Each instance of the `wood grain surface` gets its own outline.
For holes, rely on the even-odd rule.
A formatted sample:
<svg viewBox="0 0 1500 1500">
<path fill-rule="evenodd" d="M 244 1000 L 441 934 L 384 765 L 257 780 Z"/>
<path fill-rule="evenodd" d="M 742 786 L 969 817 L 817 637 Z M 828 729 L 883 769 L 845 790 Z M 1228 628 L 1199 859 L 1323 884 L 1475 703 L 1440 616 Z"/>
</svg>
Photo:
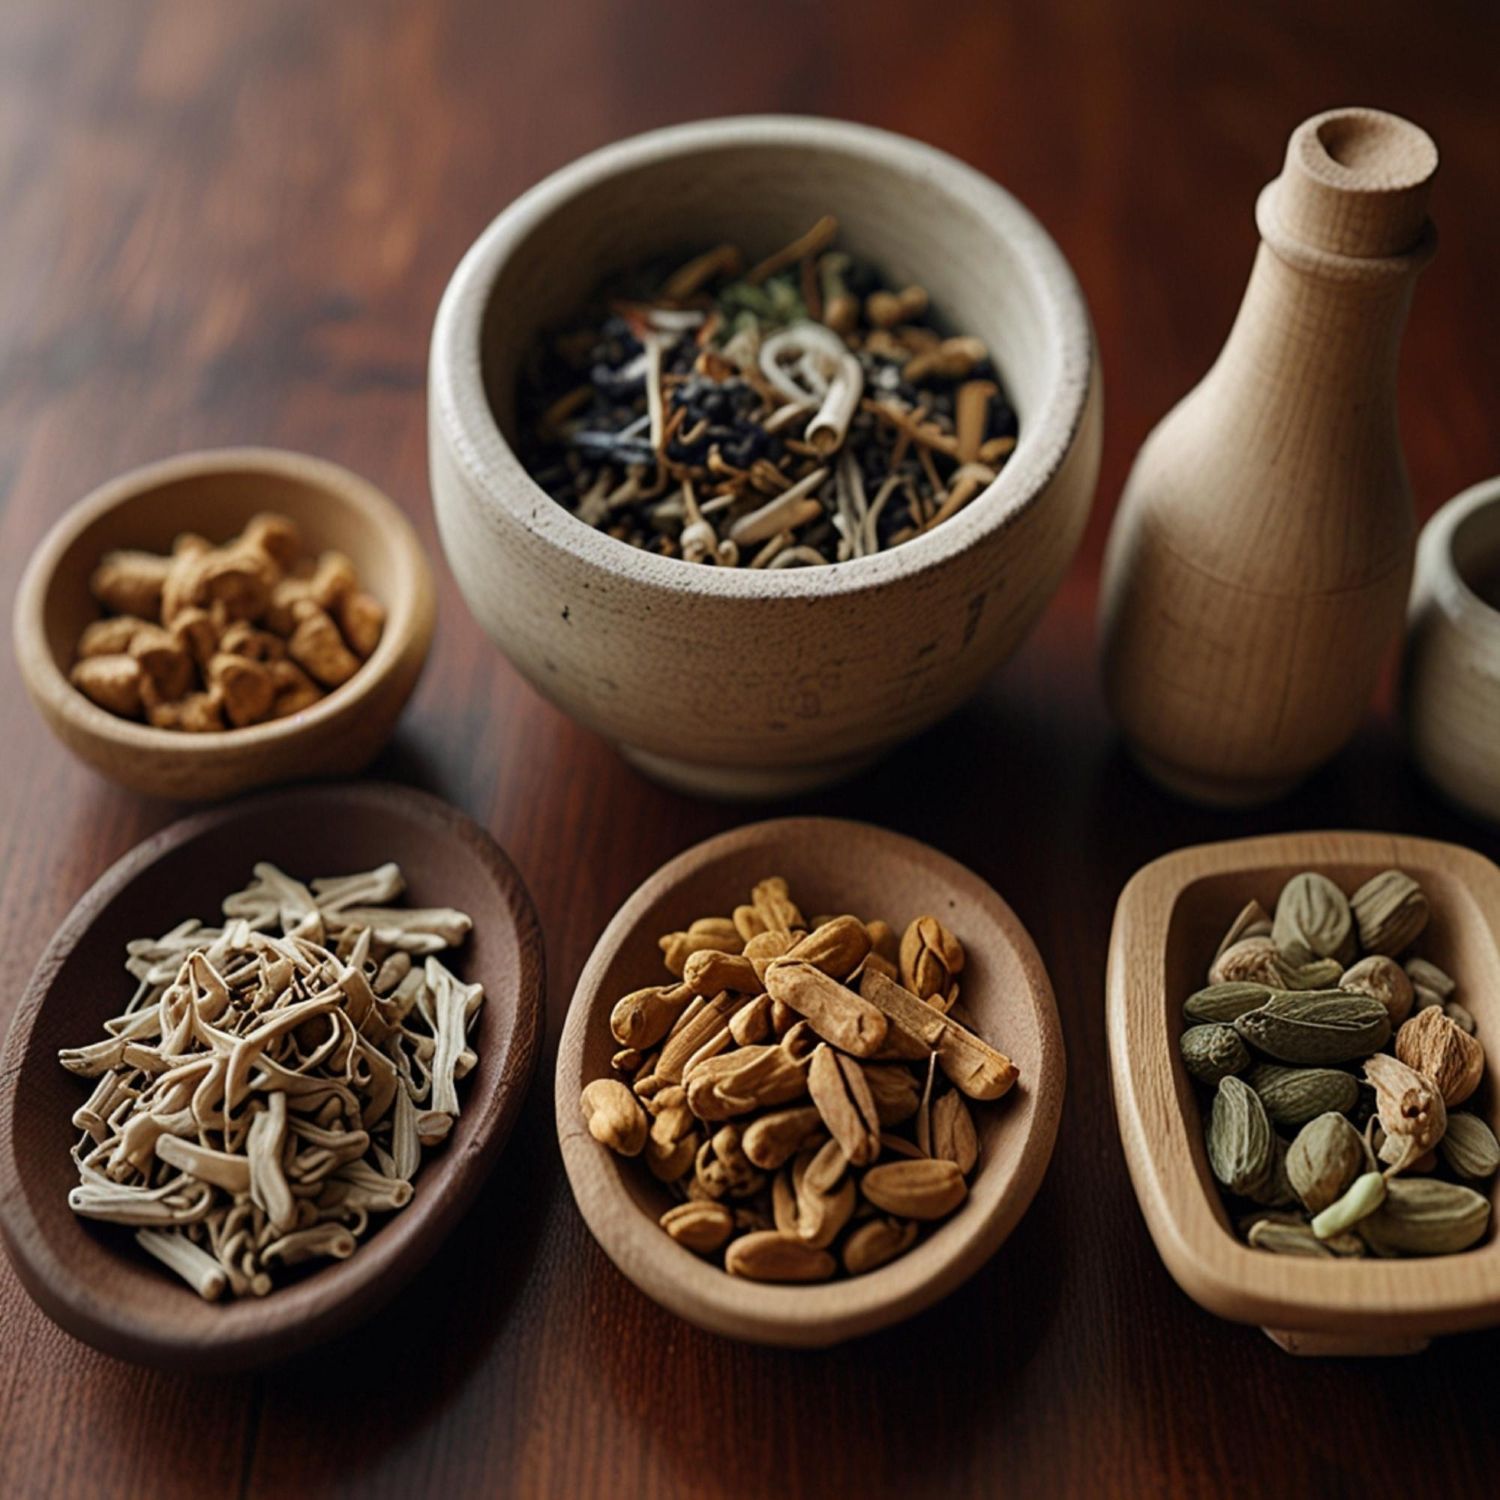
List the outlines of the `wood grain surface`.
<svg viewBox="0 0 1500 1500">
<path fill-rule="evenodd" d="M 1493 346 L 1500 208 L 1494 89 L 1500 13 L 1484 2 L 1202 6 L 1187 0 L 709 5 L 257 0 L 7 0 L 0 15 L 0 590 L 7 606 L 26 556 L 61 509 L 113 472 L 188 447 L 262 441 L 322 454 L 366 474 L 403 504 L 435 552 L 426 480 L 424 370 L 430 321 L 449 271 L 480 228 L 517 191 L 587 148 L 658 123 L 748 109 L 810 110 L 870 121 L 933 141 L 993 174 L 1041 216 L 1073 262 L 1092 304 L 1104 360 L 1107 434 L 1102 490 L 1082 556 L 1033 639 L 975 703 L 839 792 L 775 808 L 872 819 L 932 842 L 996 885 L 1032 933 L 1054 979 L 1071 1076 L 1057 1154 L 1034 1206 L 996 1259 L 947 1301 L 908 1324 L 826 1355 L 742 1349 L 677 1323 L 619 1277 L 585 1231 L 560 1169 L 547 1082 L 563 1009 L 589 949 L 621 900 L 656 866 L 695 840 L 761 813 L 697 803 L 654 788 L 528 691 L 470 623 L 443 568 L 433 661 L 378 774 L 430 788 L 487 824 L 530 882 L 548 943 L 549 1035 L 530 1102 L 487 1191 L 429 1269 L 371 1326 L 268 1376 L 219 1380 L 158 1378 L 98 1355 L 56 1330 L 0 1270 L 0 1494 L 751 1495 L 1081 1493 L 1492 1494 L 1500 1449 L 1493 1394 L 1500 1335 L 1466 1335 L 1391 1364 L 1300 1362 L 1199 1310 L 1173 1286 L 1149 1242 L 1126 1177 L 1107 1084 L 1102 990 L 1111 913 L 1121 885 L 1144 860 L 1189 841 L 1300 827 L 1392 828 L 1500 851 L 1500 834 L 1452 815 L 1416 782 L 1383 715 L 1289 803 L 1242 816 L 1181 808 L 1134 773 L 1107 723 L 1097 685 L 1093 614 L 1101 538 L 1135 446 L 1221 347 L 1255 248 L 1252 206 L 1297 121 L 1331 104 L 1370 103 L 1410 114 L 1439 140 L 1438 255 L 1418 289 L 1400 377 L 1408 461 L 1422 511 L 1500 467 L 1500 369 Z M 55 924 L 105 865 L 179 812 L 115 790 L 63 755 L 26 704 L 7 652 L 0 808 L 0 927 L 9 964 L 2 1020 Z"/>
</svg>

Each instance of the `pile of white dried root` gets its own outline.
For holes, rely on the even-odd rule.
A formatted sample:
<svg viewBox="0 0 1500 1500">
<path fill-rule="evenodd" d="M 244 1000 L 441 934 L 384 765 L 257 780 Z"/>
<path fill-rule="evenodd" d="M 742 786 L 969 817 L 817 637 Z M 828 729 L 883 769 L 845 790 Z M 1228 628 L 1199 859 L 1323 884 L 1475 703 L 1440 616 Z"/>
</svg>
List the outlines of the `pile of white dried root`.
<svg viewBox="0 0 1500 1500">
<path fill-rule="evenodd" d="M 73 1153 L 81 1179 L 68 1198 L 78 1215 L 136 1227 L 136 1241 L 209 1299 L 270 1292 L 277 1267 L 352 1255 L 373 1214 L 398 1210 L 410 1201 L 422 1150 L 444 1140 L 460 1110 L 456 1084 L 478 1061 L 466 1040 L 483 998 L 482 986 L 462 983 L 437 956 L 462 941 L 473 924 L 457 910 L 394 907 L 405 885 L 397 865 L 304 885 L 263 862 L 249 887 L 224 901 L 221 928 L 189 920 L 161 937 L 129 943 L 126 967 L 138 986 L 125 1011 L 105 1023 L 103 1040 L 59 1053 L 62 1066 L 98 1083 L 72 1121 L 83 1133 Z"/>
</svg>

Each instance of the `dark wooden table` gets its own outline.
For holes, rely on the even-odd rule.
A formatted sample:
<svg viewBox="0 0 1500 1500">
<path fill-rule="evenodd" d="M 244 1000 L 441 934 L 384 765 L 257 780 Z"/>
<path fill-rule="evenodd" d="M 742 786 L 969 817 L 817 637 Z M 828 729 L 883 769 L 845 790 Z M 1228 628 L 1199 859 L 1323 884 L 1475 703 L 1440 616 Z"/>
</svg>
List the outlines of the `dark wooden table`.
<svg viewBox="0 0 1500 1500">
<path fill-rule="evenodd" d="M 1103 1030 L 1103 967 L 1115 895 L 1139 863 L 1185 842 L 1295 827 L 1385 827 L 1451 838 L 1500 855 L 1500 836 L 1449 814 L 1412 778 L 1383 712 L 1341 759 L 1285 805 L 1243 816 L 1175 805 L 1135 774 L 1112 736 L 1095 682 L 1092 616 L 1100 546 L 1131 456 L 1152 423 L 1206 367 L 1226 332 L 1253 252 L 1252 204 L 1299 119 L 1331 104 L 1372 103 L 1408 112 L 1440 140 L 1440 254 L 1420 285 L 1403 363 L 1403 422 L 1422 509 L 1500 468 L 1500 365 L 1493 342 L 1500 213 L 1495 76 L 1500 14 L 1491 3 L 1286 3 L 1208 9 L 1189 0 L 702 5 L 257 0 L 6 0 L 0 27 L 0 590 L 9 601 L 25 558 L 56 514 L 107 475 L 177 450 L 257 440 L 347 462 L 400 499 L 437 555 L 426 481 L 424 375 L 429 323 L 448 273 L 477 232 L 517 191 L 584 150 L 651 125 L 747 110 L 805 110 L 867 120 L 935 142 L 989 171 L 1037 211 L 1069 255 L 1091 300 L 1103 353 L 1109 427 L 1099 502 L 1079 561 L 1032 641 L 976 702 L 865 777 L 795 807 L 872 819 L 929 839 L 993 881 L 1032 930 L 1055 984 L 1069 1048 L 1069 1096 L 1050 1176 L 1013 1240 L 962 1291 L 908 1325 L 826 1354 L 773 1353 L 727 1344 L 672 1320 L 614 1272 L 575 1212 L 554 1143 L 551 1072 L 557 1032 L 583 958 L 619 901 L 667 856 L 763 810 L 702 805 L 651 786 L 529 690 L 471 623 L 443 567 L 439 639 L 420 691 L 374 774 L 427 786 L 487 823 L 523 870 L 541 914 L 551 969 L 547 1047 L 524 1118 L 479 1205 L 420 1280 L 365 1329 L 284 1369 L 238 1379 L 168 1379 L 106 1359 L 59 1332 L 0 1269 L 0 1494 L 731 1495 L 1077 1493 L 1495 1494 L 1497 1335 L 1451 1338 L 1420 1357 L 1382 1363 L 1300 1362 L 1197 1309 L 1166 1276 L 1138 1216 L 1115 1131 Z M 107 864 L 180 811 L 118 792 L 59 752 L 27 705 L 7 652 L 0 808 L 0 929 L 8 966 L 0 1022 L 56 922 Z"/>
</svg>

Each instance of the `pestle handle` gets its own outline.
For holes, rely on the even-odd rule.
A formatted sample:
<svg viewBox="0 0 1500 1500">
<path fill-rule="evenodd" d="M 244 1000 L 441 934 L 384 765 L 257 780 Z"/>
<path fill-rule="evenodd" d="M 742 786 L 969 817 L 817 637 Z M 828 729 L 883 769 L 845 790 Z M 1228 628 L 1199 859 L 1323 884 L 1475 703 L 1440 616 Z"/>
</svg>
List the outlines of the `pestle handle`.
<svg viewBox="0 0 1500 1500">
<path fill-rule="evenodd" d="M 1355 258 L 1396 257 L 1414 249 L 1424 237 L 1431 184 L 1439 163 L 1436 145 L 1425 130 L 1397 115 L 1369 108 L 1344 108 L 1327 111 L 1305 121 L 1290 136 L 1283 172 L 1276 185 L 1276 214 L 1282 233 L 1312 249 Z"/>
</svg>

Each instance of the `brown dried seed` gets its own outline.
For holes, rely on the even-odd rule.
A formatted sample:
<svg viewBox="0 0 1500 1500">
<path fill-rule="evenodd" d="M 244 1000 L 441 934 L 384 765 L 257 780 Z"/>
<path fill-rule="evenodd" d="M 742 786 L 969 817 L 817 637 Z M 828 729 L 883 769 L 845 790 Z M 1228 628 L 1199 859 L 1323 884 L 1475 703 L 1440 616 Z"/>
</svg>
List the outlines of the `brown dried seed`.
<svg viewBox="0 0 1500 1500">
<path fill-rule="evenodd" d="M 928 1155 L 918 1145 L 906 1138 L 884 1131 L 881 1136 L 882 1154 L 903 1159 L 924 1159 Z"/>
<path fill-rule="evenodd" d="M 955 1163 L 947 1160 L 922 1159 L 888 1163 L 869 1168 L 861 1182 L 861 1190 L 866 1198 L 880 1210 L 902 1217 L 929 1221 L 942 1218 L 956 1209 L 968 1194 L 963 1174 Z"/>
<path fill-rule="evenodd" d="M 755 907 L 750 905 L 742 905 L 735 908 L 732 918 L 735 927 L 742 940 L 748 945 L 751 940 L 766 931 L 764 923 Z"/>
<path fill-rule="evenodd" d="M 741 1048 L 709 1058 L 698 1065 L 687 1085 L 689 1107 L 702 1120 L 722 1120 L 756 1109 L 789 1102 L 806 1092 L 806 1065 L 792 1058 L 781 1046 L 774 1044 Z"/>
<path fill-rule="evenodd" d="M 869 1087 L 859 1064 L 823 1043 L 813 1052 L 808 1073 L 808 1090 L 832 1136 L 850 1162 L 858 1167 L 873 1163 L 879 1154 L 879 1115 Z"/>
<path fill-rule="evenodd" d="M 617 1080 L 599 1079 L 589 1084 L 581 1093 L 581 1109 L 590 1133 L 596 1140 L 622 1155 L 637 1156 L 646 1144 L 648 1129 L 646 1114 L 629 1089 Z"/>
<path fill-rule="evenodd" d="M 934 1101 L 931 1113 L 931 1149 L 933 1156 L 954 1162 L 965 1176 L 972 1171 L 978 1159 L 979 1145 L 972 1117 L 961 1095 L 956 1090 L 945 1093 Z"/>
<path fill-rule="evenodd" d="M 899 966 L 903 985 L 920 999 L 947 995 L 953 978 L 964 968 L 964 952 L 956 937 L 933 916 L 916 918 L 906 929 L 899 949 Z"/>
<path fill-rule="evenodd" d="M 1394 1048 L 1397 1058 L 1435 1085 L 1447 1106 L 1454 1106 L 1469 1098 L 1477 1088 L 1484 1073 L 1485 1055 L 1481 1044 L 1436 1007 L 1430 1007 L 1407 1020 L 1396 1035 Z"/>
<path fill-rule="evenodd" d="M 772 1230 L 753 1232 L 731 1241 L 726 1254 L 725 1269 L 731 1274 L 749 1279 L 772 1282 L 813 1282 L 830 1279 L 836 1268 L 833 1257 L 825 1251 L 805 1244 L 799 1239 Z"/>
<path fill-rule="evenodd" d="M 790 896 L 788 884 L 784 878 L 772 877 L 758 883 L 752 890 L 751 901 L 767 931 L 789 932 L 806 927 L 800 912 Z"/>
<path fill-rule="evenodd" d="M 899 964 L 900 939 L 890 924 L 879 919 L 865 923 L 871 951 L 893 966 Z"/>
<path fill-rule="evenodd" d="M 916 1239 L 918 1228 L 916 1222 L 878 1216 L 869 1220 L 851 1232 L 843 1246 L 842 1257 L 845 1269 L 851 1275 L 865 1274 L 889 1262 L 909 1249 Z"/>
<path fill-rule="evenodd" d="M 809 1105 L 768 1112 L 745 1127 L 742 1142 L 746 1155 L 756 1166 L 770 1170 L 780 1167 L 800 1151 L 820 1141 L 823 1134 L 822 1117 L 815 1106 Z"/>
<path fill-rule="evenodd" d="M 705 949 L 693 953 L 686 959 L 682 975 L 684 982 L 699 995 L 712 996 L 726 990 L 753 995 L 762 987 L 755 963 L 742 955 Z"/>
<path fill-rule="evenodd" d="M 863 924 L 854 916 L 839 916 L 823 923 L 794 945 L 787 954 L 787 958 L 808 963 L 833 978 L 843 980 L 856 970 L 869 951 L 869 937 Z"/>
<path fill-rule="evenodd" d="M 658 1180 L 668 1183 L 677 1182 L 693 1168 L 699 1144 L 697 1134 L 691 1132 L 670 1145 L 664 1145 L 648 1137 L 644 1151 L 644 1155 L 649 1169 Z"/>
<path fill-rule="evenodd" d="M 801 1241 L 818 1249 L 824 1249 L 837 1237 L 852 1216 L 858 1199 L 855 1183 L 846 1173 L 830 1182 L 831 1169 L 827 1159 L 839 1160 L 843 1155 L 836 1142 L 830 1141 L 818 1153 L 804 1152 L 794 1161 L 791 1177 L 797 1212 L 796 1234 Z M 814 1172 L 820 1162 L 823 1170 Z"/>
<path fill-rule="evenodd" d="M 854 1056 L 867 1057 L 877 1051 L 885 1039 L 888 1023 L 880 1010 L 836 980 L 807 963 L 784 957 L 772 963 L 766 971 L 766 987 L 773 997 L 797 1011 L 821 1037 Z"/>
<path fill-rule="evenodd" d="M 863 1064 L 863 1077 L 872 1097 L 880 1124 L 886 1126 L 900 1123 L 912 1117 L 917 1111 L 919 1096 L 918 1083 L 909 1068 L 895 1064 Z"/>
<path fill-rule="evenodd" d="M 692 924 L 687 931 L 665 934 L 658 940 L 666 966 L 673 975 L 682 978 L 688 957 L 699 951 L 715 951 L 734 954 L 741 951 L 743 943 L 733 923 L 719 919 L 701 919 Z"/>
<path fill-rule="evenodd" d="M 622 1046 L 643 1049 L 650 1047 L 667 1035 L 694 997 L 692 989 L 686 983 L 668 986 L 655 986 L 635 991 L 618 1001 L 611 1012 L 610 1027 L 615 1038 Z"/>
<path fill-rule="evenodd" d="M 656 1072 L 665 1082 L 681 1082 L 688 1062 L 701 1047 L 727 1025 L 730 1018 L 745 1002 L 745 998 L 725 993 L 706 1001 L 696 1002 L 696 1009 L 690 1018 L 685 1012 L 668 1036 L 656 1065 Z"/>
<path fill-rule="evenodd" d="M 690 1201 L 667 1210 L 659 1220 L 661 1227 L 678 1243 L 699 1254 L 712 1254 L 725 1244 L 735 1229 L 735 1215 L 727 1208 L 717 1203 Z"/>
<path fill-rule="evenodd" d="M 745 1046 L 767 1041 L 772 1035 L 772 1002 L 768 994 L 761 994 L 732 1016 L 728 1026 L 736 1045 Z"/>
</svg>

